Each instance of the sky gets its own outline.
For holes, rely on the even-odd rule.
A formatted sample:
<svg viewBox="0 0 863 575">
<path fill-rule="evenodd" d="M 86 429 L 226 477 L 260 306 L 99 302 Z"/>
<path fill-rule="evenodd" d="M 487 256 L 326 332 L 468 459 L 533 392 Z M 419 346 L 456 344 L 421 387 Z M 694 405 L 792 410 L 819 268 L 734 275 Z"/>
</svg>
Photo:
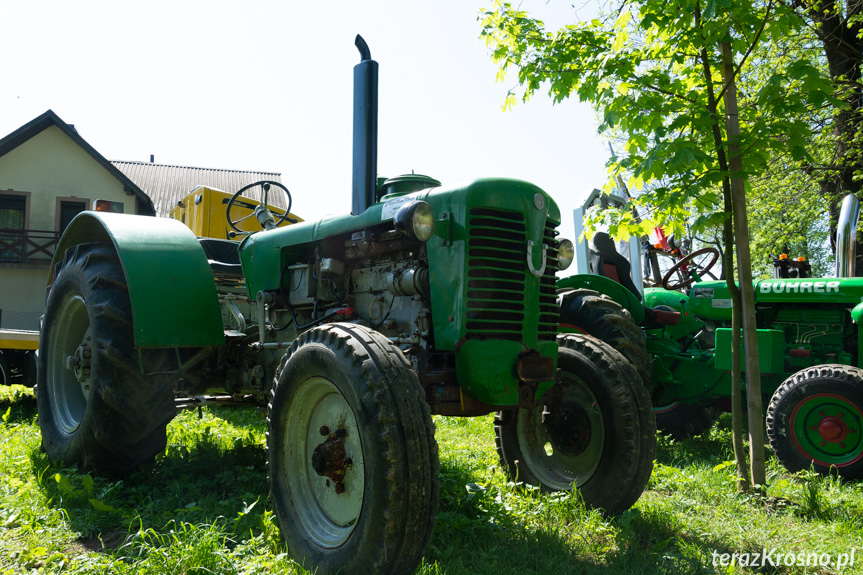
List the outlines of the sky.
<svg viewBox="0 0 863 575">
<path fill-rule="evenodd" d="M 186 0 L 45 1 L 0 2 L 5 50 L 0 62 L 0 136 L 6 135 L 49 109 L 74 126 L 85 140 L 109 160 L 148 161 L 153 154 L 157 163 L 198 167 L 280 172 L 293 197 L 294 211 L 307 220 L 351 210 L 352 69 L 360 60 L 353 39 L 361 33 L 380 67 L 378 173 L 389 177 L 412 172 L 431 176 L 450 186 L 481 177 L 510 177 L 530 181 L 548 192 L 562 208 L 562 236 L 573 238 L 572 211 L 588 191 L 605 183 L 608 146 L 596 134 L 597 119 L 592 108 L 572 98 L 554 106 L 544 92 L 504 113 L 501 108 L 508 89 L 517 88 L 514 71 L 503 83 L 495 81 L 497 69 L 480 34 L 479 12 L 493 0 L 332 0 L 327 2 Z M 516 0 L 517 5 L 553 28 L 592 17 L 589 7 L 566 0 Z"/>
</svg>

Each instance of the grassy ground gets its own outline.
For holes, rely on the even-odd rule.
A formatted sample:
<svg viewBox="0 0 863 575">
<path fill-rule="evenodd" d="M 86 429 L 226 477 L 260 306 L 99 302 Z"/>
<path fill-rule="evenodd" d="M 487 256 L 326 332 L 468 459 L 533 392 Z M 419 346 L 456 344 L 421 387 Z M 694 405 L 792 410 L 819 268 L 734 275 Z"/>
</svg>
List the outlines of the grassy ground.
<svg viewBox="0 0 863 575">
<path fill-rule="evenodd" d="M 611 521 L 584 509 L 576 496 L 520 490 L 506 481 L 497 464 L 491 418 L 436 418 L 437 437 L 441 447 L 441 500 L 434 537 L 419 574 L 447 574 L 694 573 L 863 573 L 863 484 L 847 484 L 806 474 L 790 476 L 771 460 L 767 500 L 735 493 L 727 418 L 704 436 L 676 444 L 661 438 L 655 469 L 647 491 L 632 510 Z M 152 464 L 121 481 L 90 475 L 51 462 L 40 451 L 35 405 L 29 390 L 15 386 L 0 391 L 0 575 L 23 573 L 128 574 L 201 574 L 303 573 L 286 554 L 267 499 L 263 415 L 252 409 L 216 409 L 183 413 L 170 425 L 168 450 Z M 854 565 L 836 567 L 837 560 L 855 548 Z M 721 565 L 725 553 L 738 553 L 737 565 Z M 744 568 L 739 563 L 753 563 L 765 548 L 769 558 Z M 784 565 L 788 553 L 794 553 L 791 566 Z M 812 565 L 829 557 L 830 565 Z"/>
</svg>

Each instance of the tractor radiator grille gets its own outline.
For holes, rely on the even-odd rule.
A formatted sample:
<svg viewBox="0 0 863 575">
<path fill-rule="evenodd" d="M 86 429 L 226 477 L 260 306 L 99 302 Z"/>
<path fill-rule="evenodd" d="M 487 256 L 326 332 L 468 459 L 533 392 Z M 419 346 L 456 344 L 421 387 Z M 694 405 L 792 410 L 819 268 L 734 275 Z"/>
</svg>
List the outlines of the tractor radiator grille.
<svg viewBox="0 0 863 575">
<path fill-rule="evenodd" d="M 546 270 L 540 281 L 538 340 L 555 340 L 557 335 L 559 323 L 559 308 L 557 303 L 556 284 L 556 279 L 555 275 L 559 268 L 558 255 L 559 242 L 555 239 L 558 234 L 555 224 L 547 220 L 544 230 L 544 244 L 548 246 Z"/>
<path fill-rule="evenodd" d="M 524 328 L 525 312 L 534 310 L 537 302 L 526 302 L 525 288 L 527 232 L 523 214 L 488 208 L 470 209 L 468 245 L 466 339 L 497 339 L 524 342 Z M 554 284 L 557 267 L 557 243 L 554 238 L 556 234 L 553 226 L 546 225 L 544 242 L 549 246 L 546 272 L 541 279 L 541 291 L 539 304 L 539 339 L 552 339 L 556 336 L 558 317 Z M 526 304 L 534 308 L 526 311 Z"/>
</svg>

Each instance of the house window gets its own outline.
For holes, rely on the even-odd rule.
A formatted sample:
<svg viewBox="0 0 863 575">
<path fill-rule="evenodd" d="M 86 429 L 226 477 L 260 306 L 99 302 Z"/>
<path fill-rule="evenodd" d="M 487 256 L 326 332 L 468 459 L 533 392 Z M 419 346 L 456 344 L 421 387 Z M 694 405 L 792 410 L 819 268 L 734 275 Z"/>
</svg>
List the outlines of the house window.
<svg viewBox="0 0 863 575">
<path fill-rule="evenodd" d="M 26 196 L 20 195 L 0 194 L 0 229 L 10 229 L 23 230 L 24 226 L 26 209 Z"/>
<path fill-rule="evenodd" d="M 21 261 L 23 252 L 26 209 L 26 196 L 14 194 L 0 194 L 0 261 Z"/>
<path fill-rule="evenodd" d="M 62 234 L 73 218 L 78 214 L 87 208 L 86 202 L 80 201 L 60 201 L 59 218 L 59 227 L 58 231 Z"/>
</svg>

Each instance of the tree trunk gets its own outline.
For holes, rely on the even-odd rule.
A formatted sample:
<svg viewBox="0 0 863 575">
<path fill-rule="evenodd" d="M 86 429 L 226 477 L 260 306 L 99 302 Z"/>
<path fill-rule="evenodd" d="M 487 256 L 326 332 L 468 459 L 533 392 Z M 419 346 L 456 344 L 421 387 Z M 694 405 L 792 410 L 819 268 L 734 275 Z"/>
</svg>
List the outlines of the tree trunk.
<svg viewBox="0 0 863 575">
<path fill-rule="evenodd" d="M 802 6 L 804 13 L 813 20 L 815 33 L 822 43 L 830 77 L 839 87 L 839 96 L 846 104 L 846 108 L 836 110 L 833 117 L 833 145 L 832 156 L 818 182 L 821 194 L 828 202 L 830 218 L 831 242 L 835 253 L 835 233 L 842 199 L 849 194 L 859 195 L 861 191 L 861 182 L 853 177 L 863 172 L 863 139 L 860 132 L 863 127 L 863 69 L 863 1 L 853 0 L 839 5 L 833 0 L 802 0 L 798 6 Z M 863 276 L 863 245 L 858 241 L 856 268 L 856 276 Z"/>
<path fill-rule="evenodd" d="M 741 298 L 743 341 L 745 365 L 750 447 L 751 478 L 754 485 L 762 489 L 766 482 L 763 415 L 759 358 L 758 354 L 755 311 L 744 182 L 742 176 L 743 171 L 742 152 L 739 145 L 739 128 L 736 87 L 730 42 L 725 42 L 721 44 L 722 56 L 722 75 L 725 85 L 724 96 L 733 218 L 737 260 L 737 268 Z"/>
<path fill-rule="evenodd" d="M 732 414 L 732 441 L 736 465 L 737 485 L 739 492 L 749 491 L 750 483 L 742 434 L 742 391 L 740 342 L 741 316 L 742 305 L 740 293 L 732 272 L 734 243 L 733 224 L 733 208 L 731 183 L 727 174 L 722 181 L 723 198 L 726 217 L 723 223 L 722 240 L 724 247 L 722 254 L 722 278 L 726 280 L 732 302 L 732 387 L 731 392 Z M 718 107 L 713 85 L 713 76 L 706 46 L 701 46 L 700 55 L 705 81 L 708 103 L 712 118 L 711 128 L 717 160 L 721 172 L 728 174 L 728 165 L 717 111 Z M 699 3 L 695 4 L 696 25 L 700 26 L 701 13 Z"/>
</svg>

